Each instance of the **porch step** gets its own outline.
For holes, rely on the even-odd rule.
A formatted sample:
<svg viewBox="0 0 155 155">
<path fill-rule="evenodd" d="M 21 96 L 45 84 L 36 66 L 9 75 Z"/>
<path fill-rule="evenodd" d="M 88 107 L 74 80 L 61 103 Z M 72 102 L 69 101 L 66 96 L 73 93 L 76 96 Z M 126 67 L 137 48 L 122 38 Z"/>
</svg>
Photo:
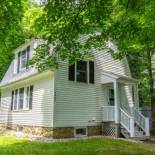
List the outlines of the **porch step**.
<svg viewBox="0 0 155 155">
<path fill-rule="evenodd" d="M 142 131 L 138 131 L 136 127 L 135 128 L 135 137 L 130 137 L 130 135 L 128 131 L 124 128 L 122 126 L 121 131 L 122 134 L 125 138 L 132 139 L 139 141 L 145 140 L 150 138 L 144 135 L 146 134 Z"/>
<path fill-rule="evenodd" d="M 121 133 L 125 138 L 129 139 L 130 138 L 130 134 L 129 133 L 125 128 L 121 128 Z"/>
</svg>

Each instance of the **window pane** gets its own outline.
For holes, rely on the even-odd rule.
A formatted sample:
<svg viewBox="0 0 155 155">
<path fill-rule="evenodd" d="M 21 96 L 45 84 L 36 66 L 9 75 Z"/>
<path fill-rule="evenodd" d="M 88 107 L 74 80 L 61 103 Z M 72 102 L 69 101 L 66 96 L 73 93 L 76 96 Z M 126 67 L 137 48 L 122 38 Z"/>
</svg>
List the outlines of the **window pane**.
<svg viewBox="0 0 155 155">
<path fill-rule="evenodd" d="M 76 75 L 78 83 L 79 82 L 85 82 L 86 84 L 87 80 L 87 62 L 85 61 L 78 61 L 77 64 L 77 71 Z"/>
<path fill-rule="evenodd" d="M 12 95 L 11 102 L 11 110 L 13 110 L 13 106 L 14 96 L 14 91 L 12 91 Z"/>
<path fill-rule="evenodd" d="M 19 91 L 19 109 L 23 109 L 24 97 L 24 88 L 20 88 Z"/>
<path fill-rule="evenodd" d="M 16 89 L 15 92 L 13 105 L 13 109 L 16 110 L 17 110 L 17 101 L 18 93 L 18 89 Z"/>
<path fill-rule="evenodd" d="M 89 61 L 89 83 L 94 83 L 94 62 L 93 61 Z"/>
<path fill-rule="evenodd" d="M 26 103 L 25 108 L 29 108 L 29 103 L 30 91 L 30 87 L 27 87 L 26 98 Z"/>
<path fill-rule="evenodd" d="M 78 128 L 80 129 L 76 129 L 76 135 L 86 135 L 86 128 Z"/>
<path fill-rule="evenodd" d="M 33 97 L 33 86 L 30 86 L 30 92 L 29 105 L 29 109 L 32 109 L 32 105 Z"/>
<path fill-rule="evenodd" d="M 25 68 L 27 63 L 27 61 L 26 50 L 24 50 L 23 52 L 22 50 L 21 57 L 21 62 L 20 66 L 21 68 Z"/>
<path fill-rule="evenodd" d="M 30 46 L 28 46 L 27 49 L 27 57 L 26 68 L 28 68 L 28 65 L 27 64 L 29 60 L 30 54 Z"/>
<path fill-rule="evenodd" d="M 19 72 L 20 68 L 20 56 L 21 52 L 19 52 L 18 55 L 18 61 L 17 68 L 17 72 Z"/>
<path fill-rule="evenodd" d="M 74 65 L 70 65 L 69 68 L 69 80 L 74 81 L 75 79 L 75 65 L 73 64 Z"/>
<path fill-rule="evenodd" d="M 109 92 L 109 105 L 113 106 L 114 104 L 114 89 L 111 89 L 110 87 Z"/>
</svg>

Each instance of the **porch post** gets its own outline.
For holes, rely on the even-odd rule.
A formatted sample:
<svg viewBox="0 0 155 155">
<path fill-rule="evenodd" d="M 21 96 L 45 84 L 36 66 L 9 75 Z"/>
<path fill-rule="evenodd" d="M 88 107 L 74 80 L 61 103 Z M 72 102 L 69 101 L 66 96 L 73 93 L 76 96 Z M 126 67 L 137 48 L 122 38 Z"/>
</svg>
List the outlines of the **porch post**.
<svg viewBox="0 0 155 155">
<path fill-rule="evenodd" d="M 120 107 L 119 98 L 119 89 L 117 80 L 115 80 L 114 83 L 114 91 L 115 105 L 115 123 L 118 124 L 120 122 L 119 117 L 120 117 L 119 114 Z"/>
<path fill-rule="evenodd" d="M 134 84 L 134 92 L 135 100 L 135 104 L 136 108 L 139 108 L 139 97 L 138 88 L 138 84 L 136 84 L 138 83 Z"/>
</svg>

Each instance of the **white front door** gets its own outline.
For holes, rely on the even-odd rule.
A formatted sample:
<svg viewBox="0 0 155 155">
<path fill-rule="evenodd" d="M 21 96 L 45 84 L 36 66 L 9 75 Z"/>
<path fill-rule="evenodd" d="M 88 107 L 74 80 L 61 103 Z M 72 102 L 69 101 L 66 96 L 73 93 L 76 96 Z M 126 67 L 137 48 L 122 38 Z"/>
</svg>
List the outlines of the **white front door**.
<svg viewBox="0 0 155 155">
<path fill-rule="evenodd" d="M 113 106 L 114 106 L 115 99 L 114 98 L 114 89 L 112 87 L 108 87 L 107 89 L 108 101 L 108 105 Z"/>
</svg>

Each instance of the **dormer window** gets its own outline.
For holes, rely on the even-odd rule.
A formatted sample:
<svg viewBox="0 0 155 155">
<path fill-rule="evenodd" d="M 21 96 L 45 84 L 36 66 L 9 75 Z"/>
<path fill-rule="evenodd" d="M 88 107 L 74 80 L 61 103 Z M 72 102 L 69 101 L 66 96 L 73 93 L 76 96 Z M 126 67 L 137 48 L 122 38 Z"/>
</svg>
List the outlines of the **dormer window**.
<svg viewBox="0 0 155 155">
<path fill-rule="evenodd" d="M 18 60 L 17 71 L 19 72 L 26 69 L 27 67 L 28 60 L 29 60 L 30 47 L 29 45 L 26 49 L 18 53 Z"/>
</svg>

